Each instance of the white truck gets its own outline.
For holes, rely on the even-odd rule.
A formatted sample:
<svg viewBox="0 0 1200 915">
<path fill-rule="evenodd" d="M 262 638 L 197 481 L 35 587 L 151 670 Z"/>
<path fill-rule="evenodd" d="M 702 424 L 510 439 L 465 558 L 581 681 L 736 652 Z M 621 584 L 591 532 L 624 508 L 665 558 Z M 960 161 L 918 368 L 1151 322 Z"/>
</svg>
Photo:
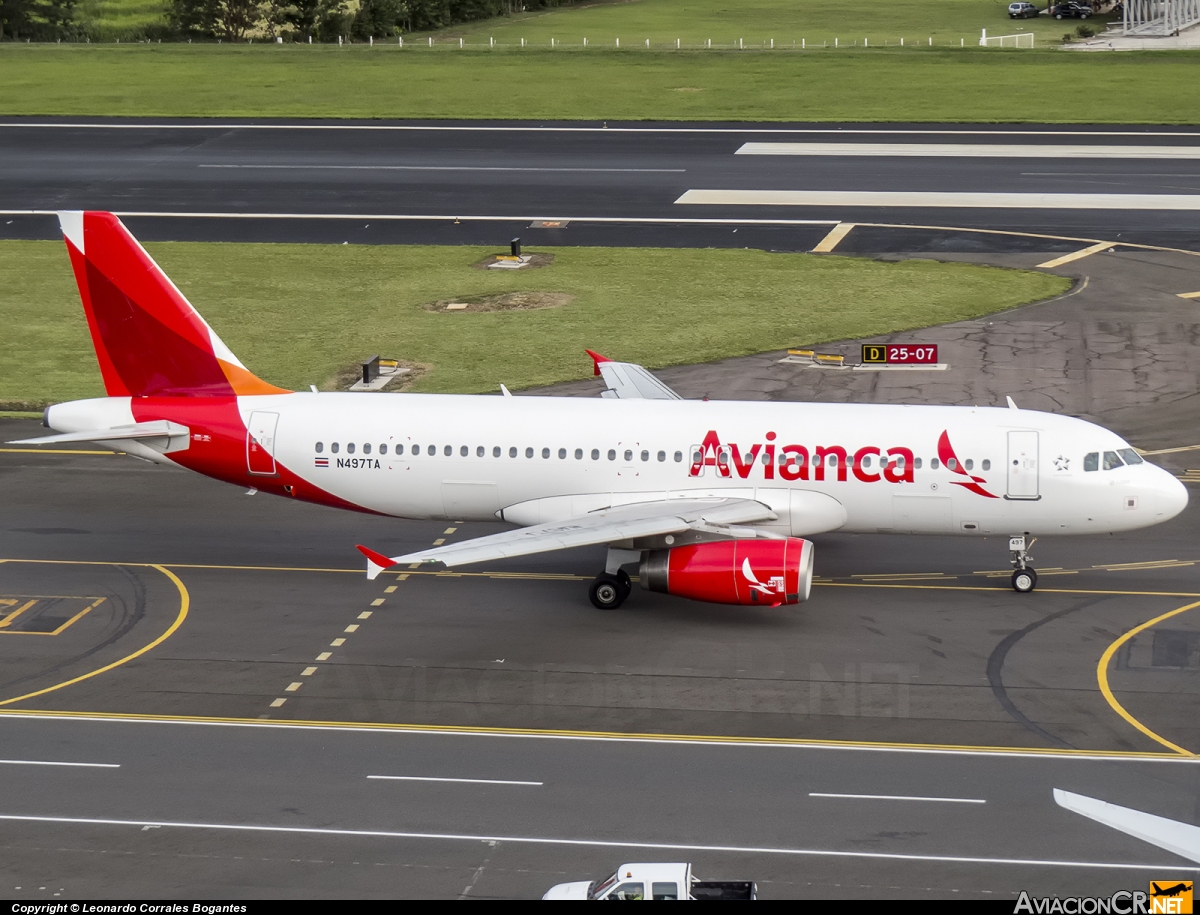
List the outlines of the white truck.
<svg viewBox="0 0 1200 915">
<path fill-rule="evenodd" d="M 691 863 L 625 863 L 606 879 L 599 881 L 582 881 L 559 884 L 547 891 L 542 898 L 546 900 L 628 900 L 632 901 L 667 900 L 755 900 L 757 895 L 757 886 L 753 881 L 702 881 L 693 875 Z"/>
</svg>

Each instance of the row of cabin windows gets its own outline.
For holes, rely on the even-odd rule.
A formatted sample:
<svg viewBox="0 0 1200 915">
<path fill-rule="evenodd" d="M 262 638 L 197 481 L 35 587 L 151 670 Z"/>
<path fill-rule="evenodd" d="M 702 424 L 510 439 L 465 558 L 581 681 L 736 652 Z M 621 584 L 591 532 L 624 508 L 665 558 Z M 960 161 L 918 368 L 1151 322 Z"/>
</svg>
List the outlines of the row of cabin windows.
<svg viewBox="0 0 1200 915">
<path fill-rule="evenodd" d="M 778 455 L 778 465 L 805 466 L 806 458 L 804 454 L 782 453 Z M 410 445 L 410 454 L 435 456 L 438 452 L 438 445 Z M 717 461 L 722 467 L 729 463 L 728 451 L 721 450 L 717 456 Z M 904 470 L 906 458 L 902 455 L 893 458 L 895 469 Z M 627 448 L 622 455 L 626 464 L 634 461 L 634 451 Z M 692 463 L 701 463 L 705 457 L 703 451 L 695 451 L 692 455 Z M 652 459 L 650 450 L 641 450 L 639 455 L 641 462 L 648 462 Z M 873 456 L 867 455 L 862 458 L 862 466 L 869 469 L 873 466 Z M 617 449 L 608 449 L 605 455 L 609 461 L 616 461 L 618 454 Z M 655 455 L 657 462 L 666 462 L 668 453 L 660 449 Z M 446 445 L 441 448 L 444 456 L 454 456 L 454 446 Z M 601 449 L 591 449 L 590 457 L 594 462 L 601 459 Z M 393 449 L 396 455 L 405 455 L 405 444 L 396 444 Z M 508 457 L 517 458 L 520 452 L 516 446 L 508 447 Z M 389 446 L 385 443 L 378 445 L 377 454 L 384 455 L 388 454 Z M 543 446 L 540 453 L 543 459 L 551 458 L 552 449 Z M 485 446 L 476 446 L 475 457 L 483 457 L 487 454 Z M 566 460 L 569 449 L 559 448 L 556 456 L 561 460 Z M 524 456 L 529 459 L 535 458 L 535 448 L 525 447 Z M 499 446 L 492 446 L 492 457 L 502 457 L 503 449 Z M 946 461 L 946 467 L 953 471 L 957 469 L 957 460 L 952 458 Z M 470 456 L 470 447 L 459 446 L 459 456 L 466 457 Z M 584 460 L 584 449 L 576 448 L 573 455 L 576 460 Z M 939 459 L 933 457 L 928 464 L 932 470 L 940 469 Z M 364 455 L 372 454 L 372 444 L 366 443 L 360 447 Z M 683 452 L 675 451 L 672 456 L 674 463 L 683 462 Z M 966 459 L 963 463 L 967 472 L 974 469 L 974 459 Z M 353 454 L 357 451 L 355 443 L 347 443 L 346 454 Z M 984 472 L 991 469 L 991 460 L 985 459 L 980 463 Z M 335 442 L 330 444 L 330 453 L 337 454 L 340 450 L 340 444 Z M 323 453 L 325 446 L 323 442 L 315 442 L 315 453 Z M 838 460 L 837 455 L 829 455 L 828 466 L 835 467 Z M 923 461 L 918 457 L 913 460 L 914 469 L 922 469 Z M 771 464 L 771 455 L 763 454 L 761 460 L 764 465 Z M 880 468 L 887 465 L 889 458 L 879 457 Z M 1085 458 L 1085 469 L 1089 469 L 1087 461 L 1097 456 L 1093 454 Z"/>
<path fill-rule="evenodd" d="M 1134 465 L 1143 463 L 1143 458 L 1132 449 L 1121 449 L 1117 451 L 1094 452 L 1085 455 L 1083 463 L 1084 472 L 1093 472 L 1099 470 L 1101 465 L 1101 455 L 1103 460 L 1103 471 L 1113 470 L 1126 465 Z"/>
<path fill-rule="evenodd" d="M 415 444 L 409 447 L 409 454 L 436 456 L 439 446 Z M 623 454 L 625 462 L 633 462 L 635 451 L 626 449 Z M 648 463 L 651 459 L 651 451 L 640 450 L 640 460 Z M 561 461 L 568 458 L 568 448 L 558 448 L 557 456 Z M 487 454 L 485 446 L 475 446 L 475 457 L 483 457 Z M 659 450 L 655 456 L 658 462 L 666 462 L 668 458 L 667 452 Z M 492 456 L 497 459 L 503 455 L 503 449 L 499 446 L 492 446 Z M 540 452 L 543 459 L 551 459 L 552 449 L 544 446 Z M 454 454 L 454 446 L 444 445 L 441 453 L 448 457 Z M 514 446 L 508 448 L 508 456 L 515 459 L 519 456 L 520 450 Z M 470 448 L 464 445 L 459 447 L 458 452 L 461 457 L 469 457 Z M 591 460 L 601 460 L 601 449 L 592 449 L 590 454 Z M 607 460 L 616 461 L 618 453 L 617 449 L 608 449 Z M 404 455 L 406 446 L 398 443 L 394 448 L 395 455 Z M 535 448 L 525 447 L 524 456 L 531 459 L 535 457 Z M 388 444 L 379 444 L 377 453 L 384 456 L 388 453 Z M 576 448 L 573 455 L 576 460 L 584 459 L 584 449 Z M 340 450 L 340 443 L 330 443 L 330 453 L 337 454 Z M 356 448 L 354 442 L 345 445 L 347 454 L 355 454 Z M 362 454 L 372 454 L 372 444 L 362 444 Z M 315 453 L 323 453 L 325 446 L 323 442 L 315 442 Z M 677 463 L 683 461 L 683 452 L 675 451 L 672 458 Z"/>
</svg>

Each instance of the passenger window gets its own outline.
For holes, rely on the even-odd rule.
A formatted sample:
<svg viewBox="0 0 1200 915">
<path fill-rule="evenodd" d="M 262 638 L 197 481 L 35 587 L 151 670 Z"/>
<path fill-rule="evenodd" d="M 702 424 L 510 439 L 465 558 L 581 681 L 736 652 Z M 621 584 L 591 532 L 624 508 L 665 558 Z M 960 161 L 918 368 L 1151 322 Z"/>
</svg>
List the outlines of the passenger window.
<svg viewBox="0 0 1200 915">
<path fill-rule="evenodd" d="M 632 450 L 625 450 L 624 455 L 624 461 L 628 463 L 628 462 L 632 462 L 633 458 L 633 454 Z"/>
<path fill-rule="evenodd" d="M 913 464 L 915 469 L 921 469 L 923 461 L 921 457 L 915 457 Z"/>
<path fill-rule="evenodd" d="M 1118 455 L 1114 452 L 1107 451 L 1103 453 L 1103 469 L 1107 471 L 1121 467 L 1123 463 Z"/>
<path fill-rule="evenodd" d="M 395 448 L 395 454 L 399 455 L 403 455 L 406 447 L 402 444 L 398 444 Z"/>
<path fill-rule="evenodd" d="M 704 457 L 702 451 L 698 450 L 694 450 L 692 454 L 692 463 L 698 464 L 702 463 Z"/>
<path fill-rule="evenodd" d="M 766 466 L 771 464 L 771 459 L 770 455 L 764 452 L 761 459 L 762 465 Z"/>
<path fill-rule="evenodd" d="M 613 890 L 607 898 L 609 900 L 644 901 L 644 884 L 628 882 L 621 884 Z"/>
<path fill-rule="evenodd" d="M 600 451 L 597 449 L 592 449 L 591 454 L 591 459 L 595 461 L 595 460 L 599 460 L 600 456 Z"/>
<path fill-rule="evenodd" d="M 678 884 L 674 882 L 656 882 L 652 882 L 652 899 L 656 901 L 673 900 L 678 900 Z"/>
<path fill-rule="evenodd" d="M 948 469 L 952 470 L 956 470 L 957 466 L 957 461 L 955 458 L 951 458 L 946 461 L 946 465 Z"/>
<path fill-rule="evenodd" d="M 550 449 L 547 447 L 543 447 L 541 455 L 543 459 L 549 459 L 550 455 Z"/>
<path fill-rule="evenodd" d="M 679 450 L 674 453 L 674 462 L 682 462 L 683 455 Z"/>
<path fill-rule="evenodd" d="M 324 448 L 324 444 L 321 442 L 315 442 L 315 452 L 319 454 L 323 452 Z"/>
<path fill-rule="evenodd" d="M 607 454 L 608 460 L 612 461 L 616 461 L 616 450 L 610 449 Z"/>
<path fill-rule="evenodd" d="M 558 451 L 558 456 L 560 460 L 566 459 L 567 455 L 567 449 L 561 447 Z"/>
<path fill-rule="evenodd" d="M 991 468 L 991 464 L 990 459 L 984 459 L 981 466 L 984 471 L 989 471 Z"/>
<path fill-rule="evenodd" d="M 969 471 L 973 470 L 974 463 L 972 459 L 966 459 L 965 464 L 965 470 Z"/>
<path fill-rule="evenodd" d="M 934 458 L 930 460 L 930 468 L 935 470 L 939 468 L 939 459 Z"/>
<path fill-rule="evenodd" d="M 388 445 L 386 443 L 379 445 L 379 453 L 382 455 L 386 455 L 388 452 Z"/>
<path fill-rule="evenodd" d="M 658 462 L 666 462 L 666 451 L 659 451 L 657 454 L 657 458 Z"/>
<path fill-rule="evenodd" d="M 367 443 L 363 445 L 363 454 L 370 454 L 372 449 L 371 443 Z"/>
<path fill-rule="evenodd" d="M 649 452 L 645 450 L 642 450 L 640 457 L 643 462 L 648 461 L 650 457 Z"/>
<path fill-rule="evenodd" d="M 904 455 L 899 455 L 894 458 L 894 462 L 896 469 L 903 471 L 905 467 L 906 463 L 906 459 Z"/>
<path fill-rule="evenodd" d="M 1127 465 L 1134 465 L 1144 463 L 1143 458 L 1133 449 L 1120 449 L 1118 453 Z"/>
<path fill-rule="evenodd" d="M 872 465 L 872 458 L 869 454 L 863 457 L 861 464 L 865 468 L 870 468 Z"/>
<path fill-rule="evenodd" d="M 453 447 L 449 445 L 445 445 L 443 449 L 443 454 L 446 456 L 451 456 L 453 452 Z"/>
<path fill-rule="evenodd" d="M 354 443 L 350 443 L 346 445 L 347 449 L 347 454 L 355 454 L 355 447 L 356 447 Z"/>
<path fill-rule="evenodd" d="M 481 458 L 485 456 L 485 450 L 484 446 L 477 446 L 476 451 L 476 456 Z"/>
<path fill-rule="evenodd" d="M 460 456 L 465 457 L 469 456 L 469 450 L 468 446 L 460 446 Z"/>
<path fill-rule="evenodd" d="M 526 447 L 525 452 L 525 457 L 528 459 L 533 457 L 534 453 L 534 449 L 531 447 Z"/>
<path fill-rule="evenodd" d="M 517 448 L 515 447 L 509 447 L 509 458 L 516 458 L 518 453 Z"/>
<path fill-rule="evenodd" d="M 335 442 L 331 444 L 331 452 L 335 454 L 339 453 L 339 447 L 340 449 L 339 443 Z"/>
<path fill-rule="evenodd" d="M 583 449 L 577 448 L 574 453 L 575 460 L 583 460 Z"/>
<path fill-rule="evenodd" d="M 501 456 L 502 450 L 499 446 L 494 446 L 492 454 L 494 458 L 498 458 Z"/>
</svg>

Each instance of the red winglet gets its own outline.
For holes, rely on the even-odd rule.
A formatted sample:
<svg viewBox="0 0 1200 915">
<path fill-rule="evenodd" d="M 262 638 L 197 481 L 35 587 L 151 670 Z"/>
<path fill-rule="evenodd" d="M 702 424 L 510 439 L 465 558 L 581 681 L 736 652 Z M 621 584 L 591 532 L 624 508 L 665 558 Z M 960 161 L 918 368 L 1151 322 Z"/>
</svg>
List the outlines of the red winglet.
<svg viewBox="0 0 1200 915">
<path fill-rule="evenodd" d="M 594 361 L 594 376 L 600 376 L 601 372 L 599 367 L 601 363 L 614 361 L 589 349 L 585 349 L 585 351 Z"/>
<path fill-rule="evenodd" d="M 355 547 L 371 562 L 382 569 L 386 569 L 396 564 L 391 558 L 387 557 L 360 544 Z"/>
</svg>

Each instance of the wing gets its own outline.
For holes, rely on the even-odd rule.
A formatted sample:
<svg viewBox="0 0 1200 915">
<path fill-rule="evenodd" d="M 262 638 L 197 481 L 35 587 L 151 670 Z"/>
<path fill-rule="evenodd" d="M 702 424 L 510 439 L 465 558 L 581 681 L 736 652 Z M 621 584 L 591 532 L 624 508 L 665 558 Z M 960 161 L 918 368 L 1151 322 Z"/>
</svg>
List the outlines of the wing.
<svg viewBox="0 0 1200 915">
<path fill-rule="evenodd" d="M 610 398 L 629 399 L 679 400 L 683 398 L 663 383 L 645 368 L 637 364 L 616 362 L 590 350 L 586 350 L 594 362 L 594 373 L 603 377 L 607 390 L 601 396 Z"/>
<path fill-rule="evenodd" d="M 615 506 L 571 519 L 523 528 L 390 558 L 360 546 L 359 550 L 368 557 L 368 577 L 373 579 L 385 568 L 399 564 L 438 562 L 448 567 L 679 532 L 691 529 L 710 530 L 728 528 L 731 538 L 740 534 L 729 526 L 777 519 L 776 514 L 767 506 L 754 500 L 727 498 L 682 498 Z"/>
</svg>

